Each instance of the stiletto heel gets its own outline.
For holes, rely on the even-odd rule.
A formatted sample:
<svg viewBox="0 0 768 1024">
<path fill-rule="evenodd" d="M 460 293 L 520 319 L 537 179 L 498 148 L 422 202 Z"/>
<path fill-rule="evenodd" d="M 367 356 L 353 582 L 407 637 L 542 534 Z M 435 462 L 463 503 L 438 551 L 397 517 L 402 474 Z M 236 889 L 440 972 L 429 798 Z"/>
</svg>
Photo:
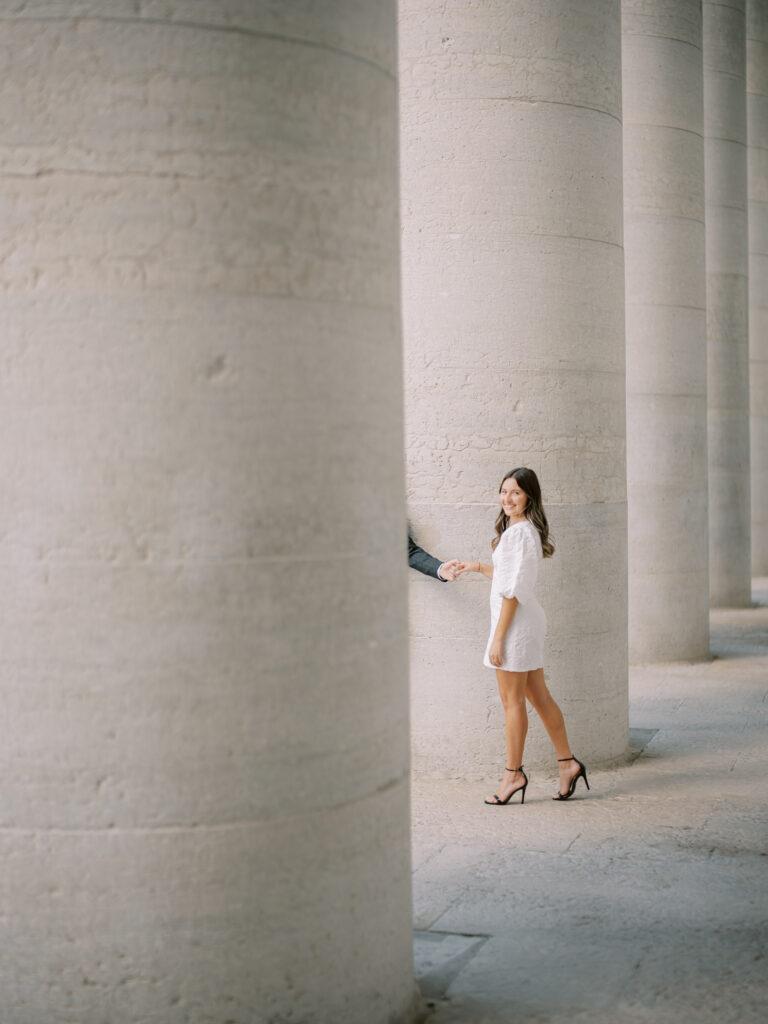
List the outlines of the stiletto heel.
<svg viewBox="0 0 768 1024">
<path fill-rule="evenodd" d="M 572 756 L 566 758 L 558 759 L 558 762 L 575 761 L 579 766 L 579 772 L 570 780 L 568 792 L 564 794 L 559 792 L 553 799 L 556 800 L 567 800 L 574 794 L 577 782 L 579 778 L 583 779 L 588 790 L 590 790 L 585 765 L 576 758 Z"/>
<path fill-rule="evenodd" d="M 494 794 L 492 800 L 485 800 L 484 803 L 488 805 L 499 806 L 508 804 L 512 796 L 519 792 L 521 793 L 521 805 L 524 804 L 525 796 L 525 792 L 529 781 L 527 776 L 523 770 L 522 764 L 519 768 L 513 769 L 505 768 L 506 771 L 515 772 L 520 772 L 525 780 L 523 785 L 514 789 L 504 800 L 500 799 L 498 795 Z"/>
</svg>

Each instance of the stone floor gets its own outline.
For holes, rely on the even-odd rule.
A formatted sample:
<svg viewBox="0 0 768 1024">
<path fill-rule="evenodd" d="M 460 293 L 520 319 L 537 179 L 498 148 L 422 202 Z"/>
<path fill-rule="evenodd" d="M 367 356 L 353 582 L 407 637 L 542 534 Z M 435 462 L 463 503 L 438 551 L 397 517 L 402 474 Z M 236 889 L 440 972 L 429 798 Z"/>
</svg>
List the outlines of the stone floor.
<svg viewBox="0 0 768 1024">
<path fill-rule="evenodd" d="M 428 1024 L 749 1024 L 768 1021 L 768 764 L 765 727 L 768 720 L 768 579 L 755 581 L 754 608 L 712 613 L 712 662 L 636 668 L 631 675 L 631 724 L 636 757 L 618 769 L 590 772 L 591 794 L 579 783 L 578 798 L 562 804 L 549 800 L 556 778 L 532 777 L 525 806 L 485 808 L 486 786 L 475 783 L 413 783 L 415 938 L 417 973 L 424 996 L 433 1007 Z"/>
</svg>

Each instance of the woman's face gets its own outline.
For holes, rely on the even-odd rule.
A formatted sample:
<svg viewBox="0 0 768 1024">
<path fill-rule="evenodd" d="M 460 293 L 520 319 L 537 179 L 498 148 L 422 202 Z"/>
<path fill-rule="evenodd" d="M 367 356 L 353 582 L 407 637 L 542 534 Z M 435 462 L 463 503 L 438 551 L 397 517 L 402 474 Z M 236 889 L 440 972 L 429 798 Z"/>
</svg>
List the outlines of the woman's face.
<svg viewBox="0 0 768 1024">
<path fill-rule="evenodd" d="M 517 482 L 514 478 L 509 478 L 503 482 L 500 493 L 500 503 L 506 515 L 511 517 L 523 514 L 528 502 L 527 496 L 522 490 Z"/>
</svg>

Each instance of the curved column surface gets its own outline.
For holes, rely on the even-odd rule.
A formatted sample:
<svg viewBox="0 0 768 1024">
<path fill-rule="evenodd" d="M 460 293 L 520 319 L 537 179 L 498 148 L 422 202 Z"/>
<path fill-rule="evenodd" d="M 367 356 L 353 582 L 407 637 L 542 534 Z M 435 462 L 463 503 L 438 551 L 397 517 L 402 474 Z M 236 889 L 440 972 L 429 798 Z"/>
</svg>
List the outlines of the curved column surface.
<svg viewBox="0 0 768 1024">
<path fill-rule="evenodd" d="M 704 126 L 705 143 L 708 454 L 710 604 L 723 607 L 745 607 L 751 605 L 750 521 L 748 281 L 747 166 L 746 134 L 746 41 L 745 0 L 731 0 L 730 4 L 705 0 L 703 7 Z"/>
<path fill-rule="evenodd" d="M 768 0 L 747 0 L 747 109 L 748 131 L 749 253 L 749 310 L 751 509 L 752 576 L 768 575 Z"/>
<path fill-rule="evenodd" d="M 6 245 L 2 271 L 3 397 L 0 457 L 4 487 L 2 669 L 6 722 L 2 767 L 3 1022 L 281 1021 L 355 1023 L 409 1020 L 413 1002 L 407 788 L 408 732 L 396 147 L 395 13 L 391 2 L 252 4 L 219 2 L 22 4 L 3 20 L 0 153 Z"/>
<path fill-rule="evenodd" d="M 563 708 L 574 748 L 586 760 L 608 760 L 622 755 L 627 745 L 625 443 L 619 4 L 612 2 L 492 2 L 479 6 L 408 0 L 400 5 L 401 175 L 406 376 L 407 492 L 416 539 L 433 554 L 489 561 L 501 478 L 508 469 L 527 464 L 538 473 L 557 551 L 543 564 L 541 598 L 549 622 L 544 671 Z M 496 777 L 503 754 L 503 724 L 495 673 L 481 665 L 489 628 L 488 580 L 468 576 L 448 586 L 411 572 L 413 716 L 415 770 L 441 776 Z M 552 759 L 552 750 L 536 716 L 532 716 L 525 763 Z"/>
<path fill-rule="evenodd" d="M 708 655 L 709 618 L 706 351 L 705 217 L 701 31 L 702 19 L 700 0 L 622 0 L 624 148 L 624 231 L 626 270 L 627 386 L 627 463 L 629 543 L 629 659 L 636 662 L 699 658 Z"/>
</svg>

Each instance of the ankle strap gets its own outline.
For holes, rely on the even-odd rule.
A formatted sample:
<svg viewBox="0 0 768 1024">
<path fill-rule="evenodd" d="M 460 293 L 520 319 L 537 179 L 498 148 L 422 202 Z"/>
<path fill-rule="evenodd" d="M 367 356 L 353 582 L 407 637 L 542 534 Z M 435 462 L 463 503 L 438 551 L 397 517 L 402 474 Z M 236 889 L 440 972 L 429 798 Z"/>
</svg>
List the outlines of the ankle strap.
<svg viewBox="0 0 768 1024">
<path fill-rule="evenodd" d="M 578 760 L 574 757 L 572 756 L 564 758 L 558 759 L 557 758 L 558 762 L 561 762 L 573 760 Z"/>
<path fill-rule="evenodd" d="M 511 772 L 522 771 L 522 770 L 524 766 L 522 765 L 518 767 L 520 768 L 506 768 L 505 766 L 505 770 Z"/>
</svg>

